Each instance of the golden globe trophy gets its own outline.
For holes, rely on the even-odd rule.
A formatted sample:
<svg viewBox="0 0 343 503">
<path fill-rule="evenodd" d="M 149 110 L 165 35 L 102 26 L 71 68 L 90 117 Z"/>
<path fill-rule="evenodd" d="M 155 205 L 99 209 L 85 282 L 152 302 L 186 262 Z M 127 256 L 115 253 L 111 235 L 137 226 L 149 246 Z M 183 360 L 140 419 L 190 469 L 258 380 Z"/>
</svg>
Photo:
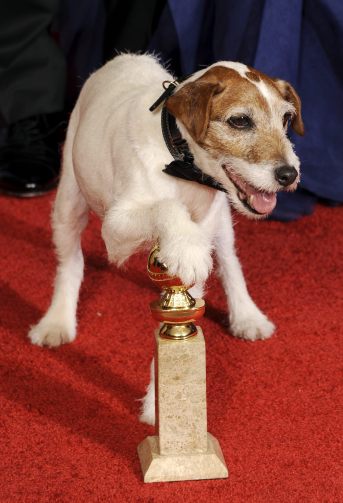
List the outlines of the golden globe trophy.
<svg viewBox="0 0 343 503">
<path fill-rule="evenodd" d="M 159 300 L 152 302 L 150 306 L 153 318 L 162 324 L 155 332 L 155 345 L 156 435 L 145 438 L 138 446 L 138 453 L 145 482 L 175 481 L 223 478 L 228 477 L 228 472 L 219 443 L 207 430 L 206 383 L 206 358 L 204 337 L 201 328 L 194 324 L 204 315 L 205 305 L 203 299 L 194 299 L 177 277 L 169 277 L 167 268 L 158 258 L 158 245 L 152 249 L 148 259 L 148 274 L 151 280 L 163 290 Z"/>
</svg>

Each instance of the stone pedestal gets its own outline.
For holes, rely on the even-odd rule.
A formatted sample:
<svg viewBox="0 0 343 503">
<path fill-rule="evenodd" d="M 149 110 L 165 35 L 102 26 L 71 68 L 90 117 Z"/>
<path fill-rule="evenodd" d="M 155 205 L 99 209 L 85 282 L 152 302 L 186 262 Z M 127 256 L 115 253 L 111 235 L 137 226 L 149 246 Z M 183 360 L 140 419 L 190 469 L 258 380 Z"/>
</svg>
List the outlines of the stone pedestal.
<svg viewBox="0 0 343 503">
<path fill-rule="evenodd" d="M 207 432 L 207 448 L 205 453 L 193 453 L 174 455 L 160 455 L 158 445 L 158 436 L 152 436 L 148 437 L 138 445 L 138 452 L 141 464 L 144 480 L 144 482 L 160 482 L 175 481 L 198 480 L 224 478 L 228 478 L 228 471 L 222 453 L 220 446 L 216 438 Z"/>
<path fill-rule="evenodd" d="M 156 374 L 156 420 L 157 436 L 148 437 L 137 447 L 145 482 L 170 481 L 221 478 L 228 477 L 228 471 L 218 441 L 207 432 L 206 388 L 206 362 L 205 343 L 201 328 L 197 327 L 197 335 L 180 341 L 161 338 L 156 330 L 155 370 Z"/>
</svg>

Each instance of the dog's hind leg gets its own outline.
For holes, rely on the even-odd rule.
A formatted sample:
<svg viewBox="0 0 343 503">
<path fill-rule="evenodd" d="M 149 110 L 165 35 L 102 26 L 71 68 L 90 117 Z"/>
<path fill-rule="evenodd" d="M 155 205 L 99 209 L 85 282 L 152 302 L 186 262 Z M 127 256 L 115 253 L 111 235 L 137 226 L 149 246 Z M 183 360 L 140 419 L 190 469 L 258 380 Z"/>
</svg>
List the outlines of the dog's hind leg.
<svg viewBox="0 0 343 503">
<path fill-rule="evenodd" d="M 81 247 L 81 234 L 87 223 L 88 207 L 79 189 L 73 172 L 72 165 L 66 165 L 72 160 L 67 158 L 71 153 L 66 145 L 63 172 L 57 194 L 52 216 L 53 238 L 56 249 L 58 264 L 51 305 L 46 313 L 36 326 L 32 327 L 28 335 L 32 343 L 39 345 L 56 346 L 73 341 L 76 335 L 76 312 L 79 290 L 83 277 L 84 262 Z"/>
<path fill-rule="evenodd" d="M 154 358 L 151 362 L 150 373 L 150 382 L 146 389 L 146 395 L 141 399 L 142 403 L 141 412 L 139 417 L 140 421 L 150 425 L 155 425 L 155 371 Z"/>
<path fill-rule="evenodd" d="M 230 327 L 233 335 L 249 340 L 264 339 L 269 337 L 273 334 L 275 327 L 259 309 L 252 300 L 247 289 L 245 281 L 240 264 L 235 251 L 234 242 L 234 234 L 231 219 L 231 212 L 227 201 L 223 199 L 223 203 L 218 214 L 218 231 L 215 244 L 220 276 L 228 301 L 230 308 Z"/>
<path fill-rule="evenodd" d="M 31 328 L 28 336 L 35 345 L 57 346 L 74 340 L 76 335 L 76 310 L 79 290 L 83 277 L 84 262 L 81 247 L 81 234 L 87 222 L 87 206 L 83 197 L 78 188 L 73 174 L 69 173 L 62 177 L 55 203 L 52 216 L 53 236 L 58 262 L 57 272 L 54 287 L 54 291 L 51 304 L 47 312 L 37 325 Z"/>
</svg>

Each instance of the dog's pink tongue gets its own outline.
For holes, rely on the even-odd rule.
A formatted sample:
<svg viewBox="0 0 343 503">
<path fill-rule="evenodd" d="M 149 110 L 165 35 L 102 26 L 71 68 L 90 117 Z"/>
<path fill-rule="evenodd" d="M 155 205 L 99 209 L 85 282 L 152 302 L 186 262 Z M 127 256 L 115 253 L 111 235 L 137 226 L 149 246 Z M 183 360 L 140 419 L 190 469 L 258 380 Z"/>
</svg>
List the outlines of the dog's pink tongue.
<svg viewBox="0 0 343 503">
<path fill-rule="evenodd" d="M 269 192 L 258 190 L 248 183 L 243 181 L 239 176 L 232 172 L 231 171 L 229 175 L 236 185 L 248 198 L 248 202 L 253 209 L 257 212 L 263 215 L 270 214 L 275 207 L 277 199 L 276 193 Z"/>
<path fill-rule="evenodd" d="M 266 215 L 267 213 L 271 213 L 275 207 L 276 203 L 276 196 L 275 192 L 266 192 L 262 190 L 258 190 L 250 185 L 246 184 L 245 189 L 246 194 L 249 198 L 249 203 L 252 208 L 256 211 L 262 215 Z"/>
<path fill-rule="evenodd" d="M 277 198 L 275 193 L 262 192 L 255 190 L 250 191 L 249 203 L 258 213 L 263 214 L 268 214 L 272 212 L 276 205 Z"/>
</svg>

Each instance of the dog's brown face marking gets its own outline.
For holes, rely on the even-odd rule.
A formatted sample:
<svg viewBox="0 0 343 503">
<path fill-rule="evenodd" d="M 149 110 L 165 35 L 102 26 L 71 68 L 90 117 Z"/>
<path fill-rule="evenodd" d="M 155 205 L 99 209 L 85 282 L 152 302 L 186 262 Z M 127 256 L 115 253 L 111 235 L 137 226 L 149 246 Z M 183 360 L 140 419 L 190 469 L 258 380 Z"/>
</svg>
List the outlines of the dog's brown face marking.
<svg viewBox="0 0 343 503">
<path fill-rule="evenodd" d="M 253 71 L 248 71 L 250 72 L 246 72 L 245 75 L 248 79 L 255 82 L 259 82 L 260 80 L 260 78 L 257 73 Z"/>
<path fill-rule="evenodd" d="M 303 129 L 300 112 L 300 100 L 289 84 L 273 80 L 257 70 L 248 69 L 243 76 L 235 69 L 222 66 L 214 66 L 195 81 L 187 84 L 178 92 L 167 101 L 167 109 L 183 123 L 197 143 L 207 150 L 215 158 L 223 156 L 234 156 L 254 164 L 263 162 L 278 163 L 285 162 L 285 135 L 282 123 L 285 113 L 290 112 L 294 114 L 293 106 L 297 115 L 292 124 L 301 135 Z M 251 129 L 241 130 L 235 129 L 228 124 L 229 118 L 236 115 L 243 115 L 249 117 L 252 125 Z"/>
<path fill-rule="evenodd" d="M 213 96 L 209 124 L 206 137 L 204 141 L 204 147 L 215 157 L 232 155 L 251 163 L 257 164 L 263 162 L 276 163 L 285 160 L 284 143 L 284 132 L 282 126 L 282 109 L 277 119 L 279 123 L 275 124 L 274 100 L 282 102 L 276 89 L 263 75 L 250 72 L 255 77 L 247 78 L 240 75 L 236 70 L 222 67 L 215 67 L 203 76 L 202 80 L 219 81 L 223 87 L 223 91 Z M 236 115 L 244 115 L 250 118 L 252 123 L 251 128 L 246 130 L 238 130 L 231 127 L 227 122 L 230 117 Z M 264 85 L 265 95 L 261 91 L 255 82 Z"/>
</svg>

